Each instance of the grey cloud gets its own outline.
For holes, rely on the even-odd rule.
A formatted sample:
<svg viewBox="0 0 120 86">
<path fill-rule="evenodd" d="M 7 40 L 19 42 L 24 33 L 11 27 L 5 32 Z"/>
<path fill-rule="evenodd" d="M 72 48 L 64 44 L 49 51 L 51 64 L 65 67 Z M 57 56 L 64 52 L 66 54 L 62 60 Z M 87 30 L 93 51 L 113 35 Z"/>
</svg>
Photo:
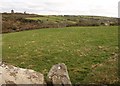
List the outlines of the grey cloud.
<svg viewBox="0 0 120 86">
<path fill-rule="evenodd" d="M 89 0 L 83 0 L 85 1 L 79 0 L 0 0 L 0 12 L 4 12 L 5 11 L 10 12 L 11 9 L 13 9 L 18 12 L 18 11 L 22 12 L 26 11 L 31 13 L 46 14 L 53 14 L 51 13 L 60 14 L 66 14 L 70 15 L 68 14 L 77 15 L 89 15 L 87 14 L 92 15 L 90 14 L 95 15 L 99 15 L 112 16 L 116 16 L 117 14 L 116 10 L 118 9 L 115 6 L 114 8 L 115 5 L 113 1 L 114 6 L 110 6 L 112 5 L 110 4 L 106 6 L 107 3 L 106 4 L 102 3 L 92 3 L 92 1 L 96 1 L 94 0 L 93 0 L 90 2 Z M 105 2 L 103 1 L 97 0 L 100 2 Z M 108 0 L 111 2 L 112 2 L 112 0 Z M 107 2 L 107 0 L 105 1 Z M 109 11 L 106 11 L 107 10 Z"/>
</svg>

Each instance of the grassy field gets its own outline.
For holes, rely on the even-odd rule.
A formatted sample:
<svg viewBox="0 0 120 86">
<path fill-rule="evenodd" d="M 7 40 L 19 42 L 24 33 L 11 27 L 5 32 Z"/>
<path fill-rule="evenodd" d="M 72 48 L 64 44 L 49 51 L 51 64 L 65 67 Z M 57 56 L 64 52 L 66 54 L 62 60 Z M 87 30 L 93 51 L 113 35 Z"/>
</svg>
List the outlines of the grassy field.
<svg viewBox="0 0 120 86">
<path fill-rule="evenodd" d="M 116 56 L 117 58 L 118 44 L 118 29 L 115 25 L 114 27 L 101 26 L 99 27 L 75 27 L 57 28 L 35 30 L 18 32 L 13 33 L 3 34 L 3 61 L 10 64 L 21 67 L 33 69 L 42 73 L 46 76 L 52 65 L 59 63 L 64 63 L 67 65 L 70 77 L 72 82 L 75 83 L 116 83 L 118 79 L 117 76 L 117 62 Z"/>
</svg>

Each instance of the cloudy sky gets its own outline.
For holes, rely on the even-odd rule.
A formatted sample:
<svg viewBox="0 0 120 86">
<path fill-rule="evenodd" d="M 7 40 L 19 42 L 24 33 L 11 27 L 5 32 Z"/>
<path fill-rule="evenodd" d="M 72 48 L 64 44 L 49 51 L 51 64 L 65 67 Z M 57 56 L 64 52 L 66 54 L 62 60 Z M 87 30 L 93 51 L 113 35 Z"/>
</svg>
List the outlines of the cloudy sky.
<svg viewBox="0 0 120 86">
<path fill-rule="evenodd" d="M 23 12 L 25 11 L 29 13 L 33 13 L 45 15 L 92 15 L 105 16 L 114 17 L 118 17 L 118 4 L 119 0 L 0 0 L 0 12 L 10 12 L 11 9 L 13 9 L 17 12 Z"/>
</svg>

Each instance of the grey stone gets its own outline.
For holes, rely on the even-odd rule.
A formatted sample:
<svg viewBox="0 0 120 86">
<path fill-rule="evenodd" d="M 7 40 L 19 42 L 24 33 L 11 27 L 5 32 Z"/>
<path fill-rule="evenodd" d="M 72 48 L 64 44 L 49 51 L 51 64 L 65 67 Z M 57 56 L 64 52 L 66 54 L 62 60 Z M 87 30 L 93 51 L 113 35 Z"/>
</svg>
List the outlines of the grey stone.
<svg viewBox="0 0 120 86">
<path fill-rule="evenodd" d="M 57 86 L 59 85 L 60 86 L 64 86 L 69 85 L 67 86 L 72 86 L 68 73 L 66 65 L 63 63 L 58 63 L 60 64 L 53 65 L 53 66 L 50 70 L 48 74 L 48 79 L 49 77 L 50 83 L 51 81 L 54 86 L 56 85 Z"/>
<path fill-rule="evenodd" d="M 0 85 L 5 84 L 15 84 L 13 85 L 20 84 L 44 84 L 44 78 L 43 74 L 33 71 L 35 70 L 26 69 L 15 67 L 11 65 L 9 65 L 1 64 L 0 67 Z"/>
</svg>

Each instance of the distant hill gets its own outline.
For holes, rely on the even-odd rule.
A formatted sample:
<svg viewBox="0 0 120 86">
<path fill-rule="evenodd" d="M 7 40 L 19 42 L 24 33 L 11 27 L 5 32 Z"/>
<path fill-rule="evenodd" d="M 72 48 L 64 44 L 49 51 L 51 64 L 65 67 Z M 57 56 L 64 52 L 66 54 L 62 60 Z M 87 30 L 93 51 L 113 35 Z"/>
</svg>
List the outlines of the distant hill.
<svg viewBox="0 0 120 86">
<path fill-rule="evenodd" d="M 31 14 L 15 13 L 2 13 L 2 20 L 3 22 L 2 27 L 2 31 L 3 33 L 14 32 L 26 30 L 40 29 L 43 28 L 55 28 L 75 26 L 113 26 L 118 25 L 118 21 L 117 18 L 110 17 L 94 16 L 82 16 L 66 15 L 43 15 Z"/>
</svg>

